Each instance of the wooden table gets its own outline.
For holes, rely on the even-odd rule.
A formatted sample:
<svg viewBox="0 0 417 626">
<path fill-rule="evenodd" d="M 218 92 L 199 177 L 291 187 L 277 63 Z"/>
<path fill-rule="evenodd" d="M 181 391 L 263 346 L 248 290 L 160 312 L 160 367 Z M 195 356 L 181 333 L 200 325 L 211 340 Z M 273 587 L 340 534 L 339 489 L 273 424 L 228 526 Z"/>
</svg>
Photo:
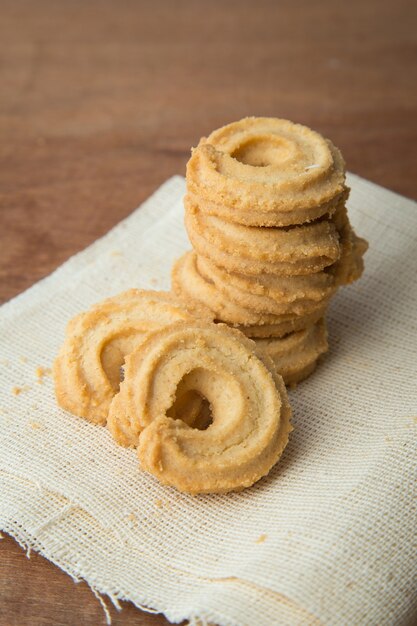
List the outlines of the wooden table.
<svg viewBox="0 0 417 626">
<path fill-rule="evenodd" d="M 0 299 L 4 302 L 44 276 L 126 216 L 165 179 L 175 173 L 183 174 L 190 148 L 204 134 L 225 123 L 247 115 L 273 115 L 303 122 L 332 138 L 343 151 L 350 170 L 405 195 L 417 198 L 416 154 L 417 132 L 417 5 L 414 0 L 282 1 L 212 0 L 208 2 L 185 0 L 108 1 L 0 0 L 1 97 L 0 102 Z M 0 542 L 0 626 L 95 625 L 105 623 L 102 608 L 85 584 L 75 585 L 70 578 L 41 557 L 33 554 L 30 562 L 10 537 Z M 122 614 L 112 610 L 113 625 L 166 625 L 165 618 L 146 615 L 129 604 Z"/>
</svg>

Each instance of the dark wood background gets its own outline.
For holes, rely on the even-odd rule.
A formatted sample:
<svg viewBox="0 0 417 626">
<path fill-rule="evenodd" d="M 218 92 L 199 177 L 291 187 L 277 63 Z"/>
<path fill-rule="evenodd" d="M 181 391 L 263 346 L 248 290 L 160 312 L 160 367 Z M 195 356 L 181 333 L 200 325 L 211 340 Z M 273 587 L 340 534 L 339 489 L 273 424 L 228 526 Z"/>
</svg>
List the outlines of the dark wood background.
<svg viewBox="0 0 417 626">
<path fill-rule="evenodd" d="M 166 177 L 183 172 L 191 146 L 212 129 L 246 115 L 272 115 L 300 121 L 328 135 L 342 149 L 350 170 L 396 191 L 417 199 L 417 3 L 413 0 L 290 0 L 284 1 L 200 0 L 70 0 L 0 1 L 0 300 L 6 301 L 52 271 L 74 253 L 88 245 L 137 207 Z M 94 626 L 105 623 L 102 609 L 85 584 L 75 585 L 69 577 L 36 554 L 28 561 L 20 548 L 9 537 L 0 542 L 0 626 Z M 112 610 L 113 625 L 166 625 L 164 618 L 149 616 L 127 604 L 122 614 Z"/>
</svg>

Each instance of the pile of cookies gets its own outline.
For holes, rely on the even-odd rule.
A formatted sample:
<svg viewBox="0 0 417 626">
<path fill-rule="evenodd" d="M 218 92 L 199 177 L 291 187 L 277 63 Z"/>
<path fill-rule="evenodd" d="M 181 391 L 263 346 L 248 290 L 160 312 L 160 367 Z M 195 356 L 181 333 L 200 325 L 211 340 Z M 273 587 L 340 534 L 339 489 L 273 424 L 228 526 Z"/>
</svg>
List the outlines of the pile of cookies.
<svg viewBox="0 0 417 626">
<path fill-rule="evenodd" d="M 210 312 L 202 307 L 192 307 L 169 293 L 133 289 L 101 302 L 72 319 L 67 326 L 66 337 L 54 364 L 55 391 L 58 404 L 64 409 L 97 424 L 107 425 L 117 444 L 136 448 L 142 468 L 154 475 L 163 483 L 188 493 L 223 493 L 248 487 L 265 475 L 278 460 L 288 442 L 291 412 L 283 380 L 277 373 L 272 360 L 256 344 L 241 333 L 223 324 L 214 324 Z"/>
<path fill-rule="evenodd" d="M 247 118 L 211 133 L 193 152 L 187 168 L 186 225 L 193 248 L 175 263 L 172 274 L 173 293 L 132 289 L 97 304 L 68 322 L 66 337 L 54 365 L 55 393 L 59 406 L 96 424 L 107 425 L 117 444 L 136 448 L 142 468 L 156 476 L 161 482 L 189 493 L 222 493 L 247 487 L 267 474 L 280 457 L 289 439 L 291 412 L 284 383 L 295 384 L 314 371 L 318 357 L 327 350 L 327 335 L 324 317 L 329 301 L 339 287 L 360 277 L 367 243 L 356 236 L 349 224 L 345 204 L 348 195 L 343 159 L 333 144 L 307 128 L 279 119 Z"/>
<path fill-rule="evenodd" d="M 330 141 L 306 127 L 276 118 L 246 118 L 221 128 L 200 140 L 187 165 L 187 192 L 185 198 L 185 225 L 194 250 L 187 253 L 176 262 L 172 274 L 172 291 L 184 299 L 199 302 L 211 310 L 215 319 L 236 327 L 255 340 L 273 359 L 286 384 L 294 384 L 306 378 L 315 368 L 318 357 L 328 349 L 325 315 L 330 299 L 339 287 L 359 278 L 363 270 L 363 255 L 367 248 L 366 242 L 354 234 L 345 207 L 349 191 L 345 183 L 345 165 L 340 152 Z"/>
</svg>

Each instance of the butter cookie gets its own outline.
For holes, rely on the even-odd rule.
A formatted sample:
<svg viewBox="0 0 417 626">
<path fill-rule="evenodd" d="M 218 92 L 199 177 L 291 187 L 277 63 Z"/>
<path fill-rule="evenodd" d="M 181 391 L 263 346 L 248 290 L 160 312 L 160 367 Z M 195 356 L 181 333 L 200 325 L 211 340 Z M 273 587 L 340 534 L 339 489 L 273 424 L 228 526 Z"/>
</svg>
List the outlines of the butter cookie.
<svg viewBox="0 0 417 626">
<path fill-rule="evenodd" d="M 249 117 L 225 126 L 213 132 L 206 138 L 202 138 L 187 164 L 187 187 L 189 194 L 203 212 L 251 226 L 285 226 L 305 223 L 327 214 L 331 214 L 339 203 L 346 199 L 348 191 L 345 185 L 345 165 L 340 152 L 331 142 L 307 127 L 285 120 L 273 118 Z"/>
<path fill-rule="evenodd" d="M 268 473 L 281 455 L 288 441 L 291 411 L 282 379 L 277 373 L 271 359 L 251 341 L 239 332 L 224 325 L 185 322 L 172 325 L 148 336 L 138 349 L 126 358 L 125 377 L 118 394 L 112 402 L 109 419 L 113 434 L 118 442 L 136 446 L 142 468 L 153 474 L 163 483 L 189 493 L 223 493 L 248 487 Z M 190 427 L 183 420 L 170 418 L 167 413 L 175 400 L 178 387 L 186 377 L 188 387 L 209 400 L 213 422 L 204 430 Z M 119 430 L 112 427 L 119 424 Z"/>
<path fill-rule="evenodd" d="M 98 424 L 105 424 L 111 400 L 120 387 L 120 368 L 124 365 L 125 356 L 135 349 L 149 332 L 177 321 L 194 319 L 199 316 L 209 321 L 213 318 L 209 311 L 193 303 L 193 311 L 188 310 L 189 306 L 170 293 L 132 289 L 97 304 L 88 311 L 78 315 L 68 323 L 65 341 L 61 348 L 54 365 L 55 392 L 58 403 L 64 409 Z"/>
</svg>

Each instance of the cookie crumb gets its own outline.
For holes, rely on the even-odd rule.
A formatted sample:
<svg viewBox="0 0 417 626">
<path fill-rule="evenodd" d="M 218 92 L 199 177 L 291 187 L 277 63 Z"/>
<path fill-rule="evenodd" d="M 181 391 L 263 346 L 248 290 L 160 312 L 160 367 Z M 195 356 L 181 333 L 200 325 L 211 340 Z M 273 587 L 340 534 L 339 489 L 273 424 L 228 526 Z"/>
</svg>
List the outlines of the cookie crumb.
<svg viewBox="0 0 417 626">
<path fill-rule="evenodd" d="M 118 250 L 114 250 L 110 252 L 110 256 L 115 257 L 117 257 L 122 256 L 122 252 Z"/>
<path fill-rule="evenodd" d="M 27 363 L 28 361 L 27 357 L 23 356 L 21 356 L 19 360 L 20 360 L 21 363 Z"/>
<path fill-rule="evenodd" d="M 17 396 L 21 394 L 25 389 L 25 387 L 22 387 L 16 386 L 12 388 L 12 394 L 15 396 Z"/>
<path fill-rule="evenodd" d="M 256 541 L 257 544 L 264 543 L 267 538 L 267 534 L 261 534 Z"/>
<path fill-rule="evenodd" d="M 31 421 L 28 422 L 28 423 L 31 428 L 35 430 L 42 429 L 43 427 L 43 425 L 37 422 Z"/>
<path fill-rule="evenodd" d="M 49 368 L 45 368 L 39 365 L 36 369 L 35 373 L 37 378 L 37 382 L 40 384 L 43 384 L 43 380 L 45 376 L 47 376 L 51 374 L 51 369 Z"/>
<path fill-rule="evenodd" d="M 134 513 L 133 512 L 131 513 L 127 516 L 127 520 L 133 523 L 137 522 L 137 519 Z"/>
<path fill-rule="evenodd" d="M 163 507 L 163 503 L 162 500 L 158 499 L 156 500 L 155 501 L 155 505 L 157 508 L 161 508 Z"/>
</svg>

